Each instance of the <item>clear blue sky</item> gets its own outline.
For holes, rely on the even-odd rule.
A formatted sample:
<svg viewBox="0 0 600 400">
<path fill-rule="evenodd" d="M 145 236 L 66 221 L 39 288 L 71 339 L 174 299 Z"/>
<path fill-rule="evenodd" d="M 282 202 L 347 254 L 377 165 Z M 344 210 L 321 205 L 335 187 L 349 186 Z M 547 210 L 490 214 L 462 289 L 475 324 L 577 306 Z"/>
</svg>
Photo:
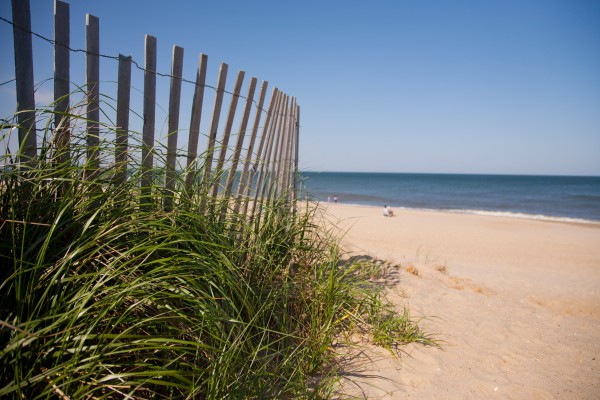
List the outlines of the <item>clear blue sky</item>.
<svg viewBox="0 0 600 400">
<path fill-rule="evenodd" d="M 171 48 L 175 43 L 185 48 L 184 77 L 193 81 L 199 52 L 209 56 L 208 83 L 215 85 L 219 61 L 230 64 L 229 90 L 233 85 L 233 74 L 241 69 L 297 98 L 301 108 L 301 169 L 316 171 L 360 171 L 600 175 L 600 0 L 501 0 L 412 1 L 398 0 L 372 1 L 166 1 L 110 0 L 94 1 L 72 0 L 71 5 L 72 47 L 84 48 L 85 12 L 100 17 L 101 51 L 109 55 L 130 54 L 142 64 L 144 33 L 158 37 L 159 71 L 169 73 Z M 0 83 L 15 77 L 12 56 L 12 27 L 0 21 Z M 32 0 L 33 30 L 52 38 L 52 0 Z M 35 76 L 36 82 L 52 76 L 52 47 L 34 38 Z M 5 117 L 13 108 L 14 84 L 0 86 L 0 109 Z M 84 83 L 83 55 L 73 55 L 72 80 Z M 180 125 L 188 127 L 191 90 L 185 89 Z M 102 60 L 103 80 L 115 79 L 116 62 Z M 10 1 L 0 2 L 0 15 L 11 20 Z M 53 93 L 51 83 L 42 85 L 38 97 Z M 142 73 L 136 71 L 132 85 L 142 89 Z M 169 103 L 166 95 L 159 101 L 165 109 Z"/>
</svg>

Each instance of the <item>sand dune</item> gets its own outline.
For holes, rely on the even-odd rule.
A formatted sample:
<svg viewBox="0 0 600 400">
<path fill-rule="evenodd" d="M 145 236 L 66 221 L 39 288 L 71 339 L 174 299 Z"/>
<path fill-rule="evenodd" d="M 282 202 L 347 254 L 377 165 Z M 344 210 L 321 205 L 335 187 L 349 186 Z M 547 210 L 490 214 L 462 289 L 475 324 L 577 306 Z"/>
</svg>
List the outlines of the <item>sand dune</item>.
<svg viewBox="0 0 600 400">
<path fill-rule="evenodd" d="M 400 282 L 391 289 L 389 295 L 400 304 L 407 304 L 413 315 L 426 316 L 421 325 L 445 342 L 442 349 L 413 345 L 407 346 L 405 354 L 399 362 L 380 349 L 372 348 L 348 370 L 348 379 L 344 384 L 344 390 L 364 398 L 459 399 L 600 399 L 600 224 L 574 224 L 502 217 L 408 210 L 395 210 L 397 216 L 390 218 L 383 217 L 380 208 L 332 204 L 325 207 L 325 217 L 346 232 L 341 244 L 353 255 L 365 255 L 389 261 L 399 266 Z"/>
</svg>

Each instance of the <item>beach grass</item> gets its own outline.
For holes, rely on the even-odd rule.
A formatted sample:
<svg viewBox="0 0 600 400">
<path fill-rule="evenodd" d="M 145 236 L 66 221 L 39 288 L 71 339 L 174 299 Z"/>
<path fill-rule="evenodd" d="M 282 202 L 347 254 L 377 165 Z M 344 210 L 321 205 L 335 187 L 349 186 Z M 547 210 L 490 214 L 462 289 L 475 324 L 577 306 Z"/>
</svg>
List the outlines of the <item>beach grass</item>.
<svg viewBox="0 0 600 400">
<path fill-rule="evenodd" d="M 231 199 L 209 198 L 207 211 L 198 212 L 213 182 L 195 182 L 192 190 L 185 190 L 185 172 L 176 176 L 175 192 L 165 193 L 161 186 L 163 170 L 153 170 L 155 178 L 148 192 L 139 187 L 141 165 L 131 162 L 125 182 L 115 182 L 114 164 L 105 151 L 98 171 L 86 161 L 84 119 L 70 114 L 72 143 L 68 150 L 57 146 L 52 129 L 47 124 L 38 157 L 24 166 L 17 163 L 20 154 L 5 151 L 0 186 L 0 397 L 36 399 L 142 398 L 205 399 L 240 398 L 329 398 L 338 379 L 335 344 L 339 337 L 357 332 L 389 350 L 405 342 L 435 343 L 412 321 L 407 311 L 396 312 L 372 278 L 374 269 L 338 262 L 342 256 L 334 231 L 327 231 L 314 221 L 316 206 L 292 207 L 286 199 L 267 201 L 261 207 L 260 221 L 229 212 L 224 220 L 219 210 L 231 204 Z M 9 141 L 15 125 L 8 120 L 2 127 L 2 141 Z M 165 196 L 175 197 L 175 208 L 164 211 Z M 99 149 L 114 149 L 114 142 L 102 140 Z M 132 141 L 130 147 L 139 152 L 139 145 Z"/>
</svg>

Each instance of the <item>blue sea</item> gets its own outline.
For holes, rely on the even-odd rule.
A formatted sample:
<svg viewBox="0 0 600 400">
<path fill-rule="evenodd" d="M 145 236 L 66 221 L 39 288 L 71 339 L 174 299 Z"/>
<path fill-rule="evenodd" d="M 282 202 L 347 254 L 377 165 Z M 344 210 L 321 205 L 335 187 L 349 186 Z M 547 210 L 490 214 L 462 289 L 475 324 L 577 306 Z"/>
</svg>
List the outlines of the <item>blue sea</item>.
<svg viewBox="0 0 600 400">
<path fill-rule="evenodd" d="M 578 222 L 600 222 L 600 177 L 549 176 L 495 175 L 388 173 L 301 172 L 302 190 L 301 195 L 317 201 L 324 202 L 337 196 L 338 202 L 348 204 L 382 206 L 386 204 L 393 208 L 404 208 L 451 211 L 456 212 Z"/>
</svg>

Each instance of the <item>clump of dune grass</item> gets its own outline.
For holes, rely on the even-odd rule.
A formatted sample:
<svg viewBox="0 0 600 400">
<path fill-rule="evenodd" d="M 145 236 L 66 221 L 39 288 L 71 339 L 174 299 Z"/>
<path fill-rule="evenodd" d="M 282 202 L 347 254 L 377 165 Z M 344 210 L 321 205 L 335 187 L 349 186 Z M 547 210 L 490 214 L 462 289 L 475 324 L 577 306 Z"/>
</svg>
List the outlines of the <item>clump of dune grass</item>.
<svg viewBox="0 0 600 400">
<path fill-rule="evenodd" d="M 260 218 L 249 219 L 244 215 L 220 215 L 221 204 L 228 206 L 230 199 L 210 199 L 212 207 L 200 214 L 199 205 L 213 182 L 195 182 L 191 191 L 184 191 L 185 172 L 176 176 L 174 207 L 167 212 L 162 206 L 165 194 L 160 185 L 162 170 L 155 170 L 155 181 L 146 193 L 139 188 L 140 165 L 131 163 L 126 182 L 115 183 L 111 157 L 102 152 L 100 170 L 93 170 L 87 161 L 82 118 L 72 115 L 72 140 L 67 159 L 64 149 L 57 147 L 50 128 L 45 129 L 39 156 L 24 169 L 17 164 L 19 154 L 7 152 L 0 161 L 3 166 L 0 182 L 0 397 L 36 399 L 172 398 L 177 399 L 268 398 L 329 398 L 336 378 L 334 341 L 341 335 L 356 331 L 389 348 L 408 341 L 432 343 L 405 314 L 397 314 L 358 265 L 339 264 L 340 254 L 335 237 L 313 223 L 314 207 L 306 206 L 296 213 L 285 198 L 263 203 Z M 2 141 L 9 140 L 14 127 L 9 121 L 2 126 Z M 113 149 L 114 142 L 102 141 L 99 149 Z"/>
</svg>

